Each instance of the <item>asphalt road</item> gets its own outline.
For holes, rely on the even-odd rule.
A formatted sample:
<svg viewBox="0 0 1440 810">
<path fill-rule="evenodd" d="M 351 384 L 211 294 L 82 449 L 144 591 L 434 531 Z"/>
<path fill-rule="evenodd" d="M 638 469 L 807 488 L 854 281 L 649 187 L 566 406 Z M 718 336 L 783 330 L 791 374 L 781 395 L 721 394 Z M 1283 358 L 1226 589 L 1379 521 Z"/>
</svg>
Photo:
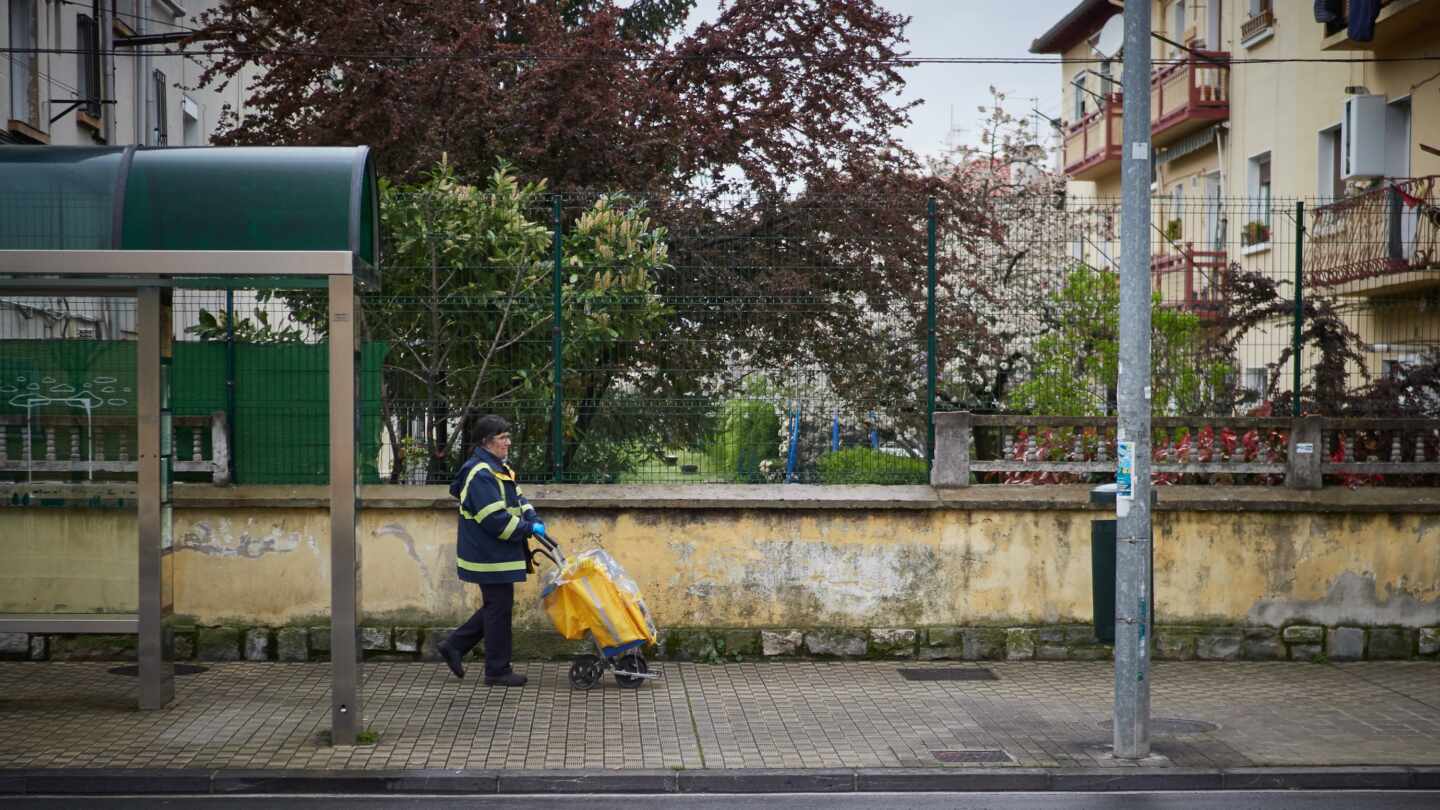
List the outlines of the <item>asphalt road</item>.
<svg viewBox="0 0 1440 810">
<path fill-rule="evenodd" d="M 400 808 L 404 810 L 449 810 L 453 808 L 505 808 L 509 810 L 535 810 L 572 807 L 588 810 L 755 810 L 781 808 L 800 810 L 854 810 L 876 808 L 927 810 L 1141 810 L 1357 810 L 1432 810 L 1440 805 L 1440 791 L 1346 791 L 1324 792 L 1271 791 L 1207 791 L 1199 792 L 1093 793 L 1069 792 L 1045 793 L 892 793 L 689 795 L 493 795 L 469 797 L 414 796 L 401 797 L 333 795 L 299 796 L 257 795 L 244 796 L 14 797 L 5 799 L 6 810 L 71 808 L 79 806 L 109 810 L 200 807 L 233 810 L 253 808 L 271 810 L 317 810 L 321 808 Z"/>
</svg>

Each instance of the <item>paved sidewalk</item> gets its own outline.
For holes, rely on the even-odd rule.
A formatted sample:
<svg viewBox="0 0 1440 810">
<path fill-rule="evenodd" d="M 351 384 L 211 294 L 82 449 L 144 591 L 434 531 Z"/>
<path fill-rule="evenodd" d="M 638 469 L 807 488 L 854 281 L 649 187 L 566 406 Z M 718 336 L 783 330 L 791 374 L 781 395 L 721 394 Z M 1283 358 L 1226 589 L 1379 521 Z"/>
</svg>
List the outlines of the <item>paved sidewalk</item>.
<svg viewBox="0 0 1440 810">
<path fill-rule="evenodd" d="M 767 662 L 717 665 L 660 663 L 664 677 L 632 692 L 608 682 L 588 693 L 569 688 L 565 663 L 517 664 L 532 680 L 524 689 L 486 688 L 476 676 L 459 682 L 439 664 L 379 663 L 366 665 L 366 714 L 380 741 L 374 746 L 330 747 L 321 739 L 328 723 L 328 664 L 228 663 L 177 680 L 177 700 L 167 711 L 141 712 L 134 708 L 134 679 L 107 673 L 112 663 L 5 663 L 0 671 L 0 768 L 379 769 L 541 769 L 932 768 L 942 767 L 1131 768 L 1108 758 L 1112 668 L 1108 662 L 945 664 Z M 1440 665 L 1429 661 L 1339 664 L 1159 662 L 1154 671 L 1153 716 L 1214 724 L 1155 734 L 1153 767 L 1219 769 L 1263 766 L 1440 765 Z M 908 668 L 987 667 L 995 681 L 907 681 L 896 670 Z M 948 750 L 980 762 L 947 764 Z"/>
</svg>

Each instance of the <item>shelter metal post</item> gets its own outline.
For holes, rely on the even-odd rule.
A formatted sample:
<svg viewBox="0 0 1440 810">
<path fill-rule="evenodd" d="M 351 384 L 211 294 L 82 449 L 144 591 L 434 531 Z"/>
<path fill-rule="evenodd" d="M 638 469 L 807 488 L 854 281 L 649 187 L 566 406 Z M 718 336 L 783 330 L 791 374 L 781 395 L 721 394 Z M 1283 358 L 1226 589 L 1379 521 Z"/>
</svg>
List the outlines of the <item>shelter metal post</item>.
<svg viewBox="0 0 1440 810">
<path fill-rule="evenodd" d="M 353 745 L 364 724 L 362 704 L 362 652 L 358 637 L 361 584 L 360 554 L 356 536 L 357 482 L 355 471 L 355 447 L 357 430 L 355 294 L 354 277 L 347 275 L 331 275 L 328 281 L 329 334 L 330 516 L 331 572 L 332 737 L 334 745 Z"/>
<path fill-rule="evenodd" d="M 137 329 L 138 333 L 136 391 L 137 398 L 138 502 L 138 632 L 139 706 L 142 710 L 163 708 L 174 699 L 174 671 L 166 629 L 173 605 L 172 573 L 174 564 L 170 546 L 170 458 L 172 439 L 168 397 L 168 362 L 171 344 L 169 290 L 155 287 L 142 287 L 137 290 Z"/>
</svg>

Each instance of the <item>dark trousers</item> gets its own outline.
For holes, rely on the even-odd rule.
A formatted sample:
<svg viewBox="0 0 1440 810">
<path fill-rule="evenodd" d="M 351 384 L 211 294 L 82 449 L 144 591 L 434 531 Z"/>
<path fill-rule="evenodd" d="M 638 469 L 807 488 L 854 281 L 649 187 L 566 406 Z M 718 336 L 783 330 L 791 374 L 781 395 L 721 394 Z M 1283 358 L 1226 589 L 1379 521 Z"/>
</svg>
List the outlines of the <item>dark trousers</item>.
<svg viewBox="0 0 1440 810">
<path fill-rule="evenodd" d="M 512 617 L 514 597 L 514 583 L 481 584 L 482 606 L 467 621 L 448 636 L 446 644 L 464 655 L 473 649 L 483 638 L 485 642 L 485 676 L 496 677 L 508 674 L 511 670 L 512 646 Z"/>
</svg>

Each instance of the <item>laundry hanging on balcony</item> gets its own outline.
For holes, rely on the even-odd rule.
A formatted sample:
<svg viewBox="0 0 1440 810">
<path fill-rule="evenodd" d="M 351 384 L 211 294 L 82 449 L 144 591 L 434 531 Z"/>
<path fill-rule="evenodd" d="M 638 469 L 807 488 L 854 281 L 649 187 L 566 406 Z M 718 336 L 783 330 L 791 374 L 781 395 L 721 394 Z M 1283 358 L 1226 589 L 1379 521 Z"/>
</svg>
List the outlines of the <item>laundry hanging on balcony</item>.
<svg viewBox="0 0 1440 810">
<path fill-rule="evenodd" d="M 1314 17 L 1316 22 L 1324 24 L 1339 22 L 1343 17 L 1343 0 L 1314 0 Z"/>
<path fill-rule="evenodd" d="M 1382 4 L 1381 0 L 1350 0 L 1347 23 L 1349 39 L 1355 42 L 1368 42 L 1373 40 L 1375 25 Z"/>
</svg>

